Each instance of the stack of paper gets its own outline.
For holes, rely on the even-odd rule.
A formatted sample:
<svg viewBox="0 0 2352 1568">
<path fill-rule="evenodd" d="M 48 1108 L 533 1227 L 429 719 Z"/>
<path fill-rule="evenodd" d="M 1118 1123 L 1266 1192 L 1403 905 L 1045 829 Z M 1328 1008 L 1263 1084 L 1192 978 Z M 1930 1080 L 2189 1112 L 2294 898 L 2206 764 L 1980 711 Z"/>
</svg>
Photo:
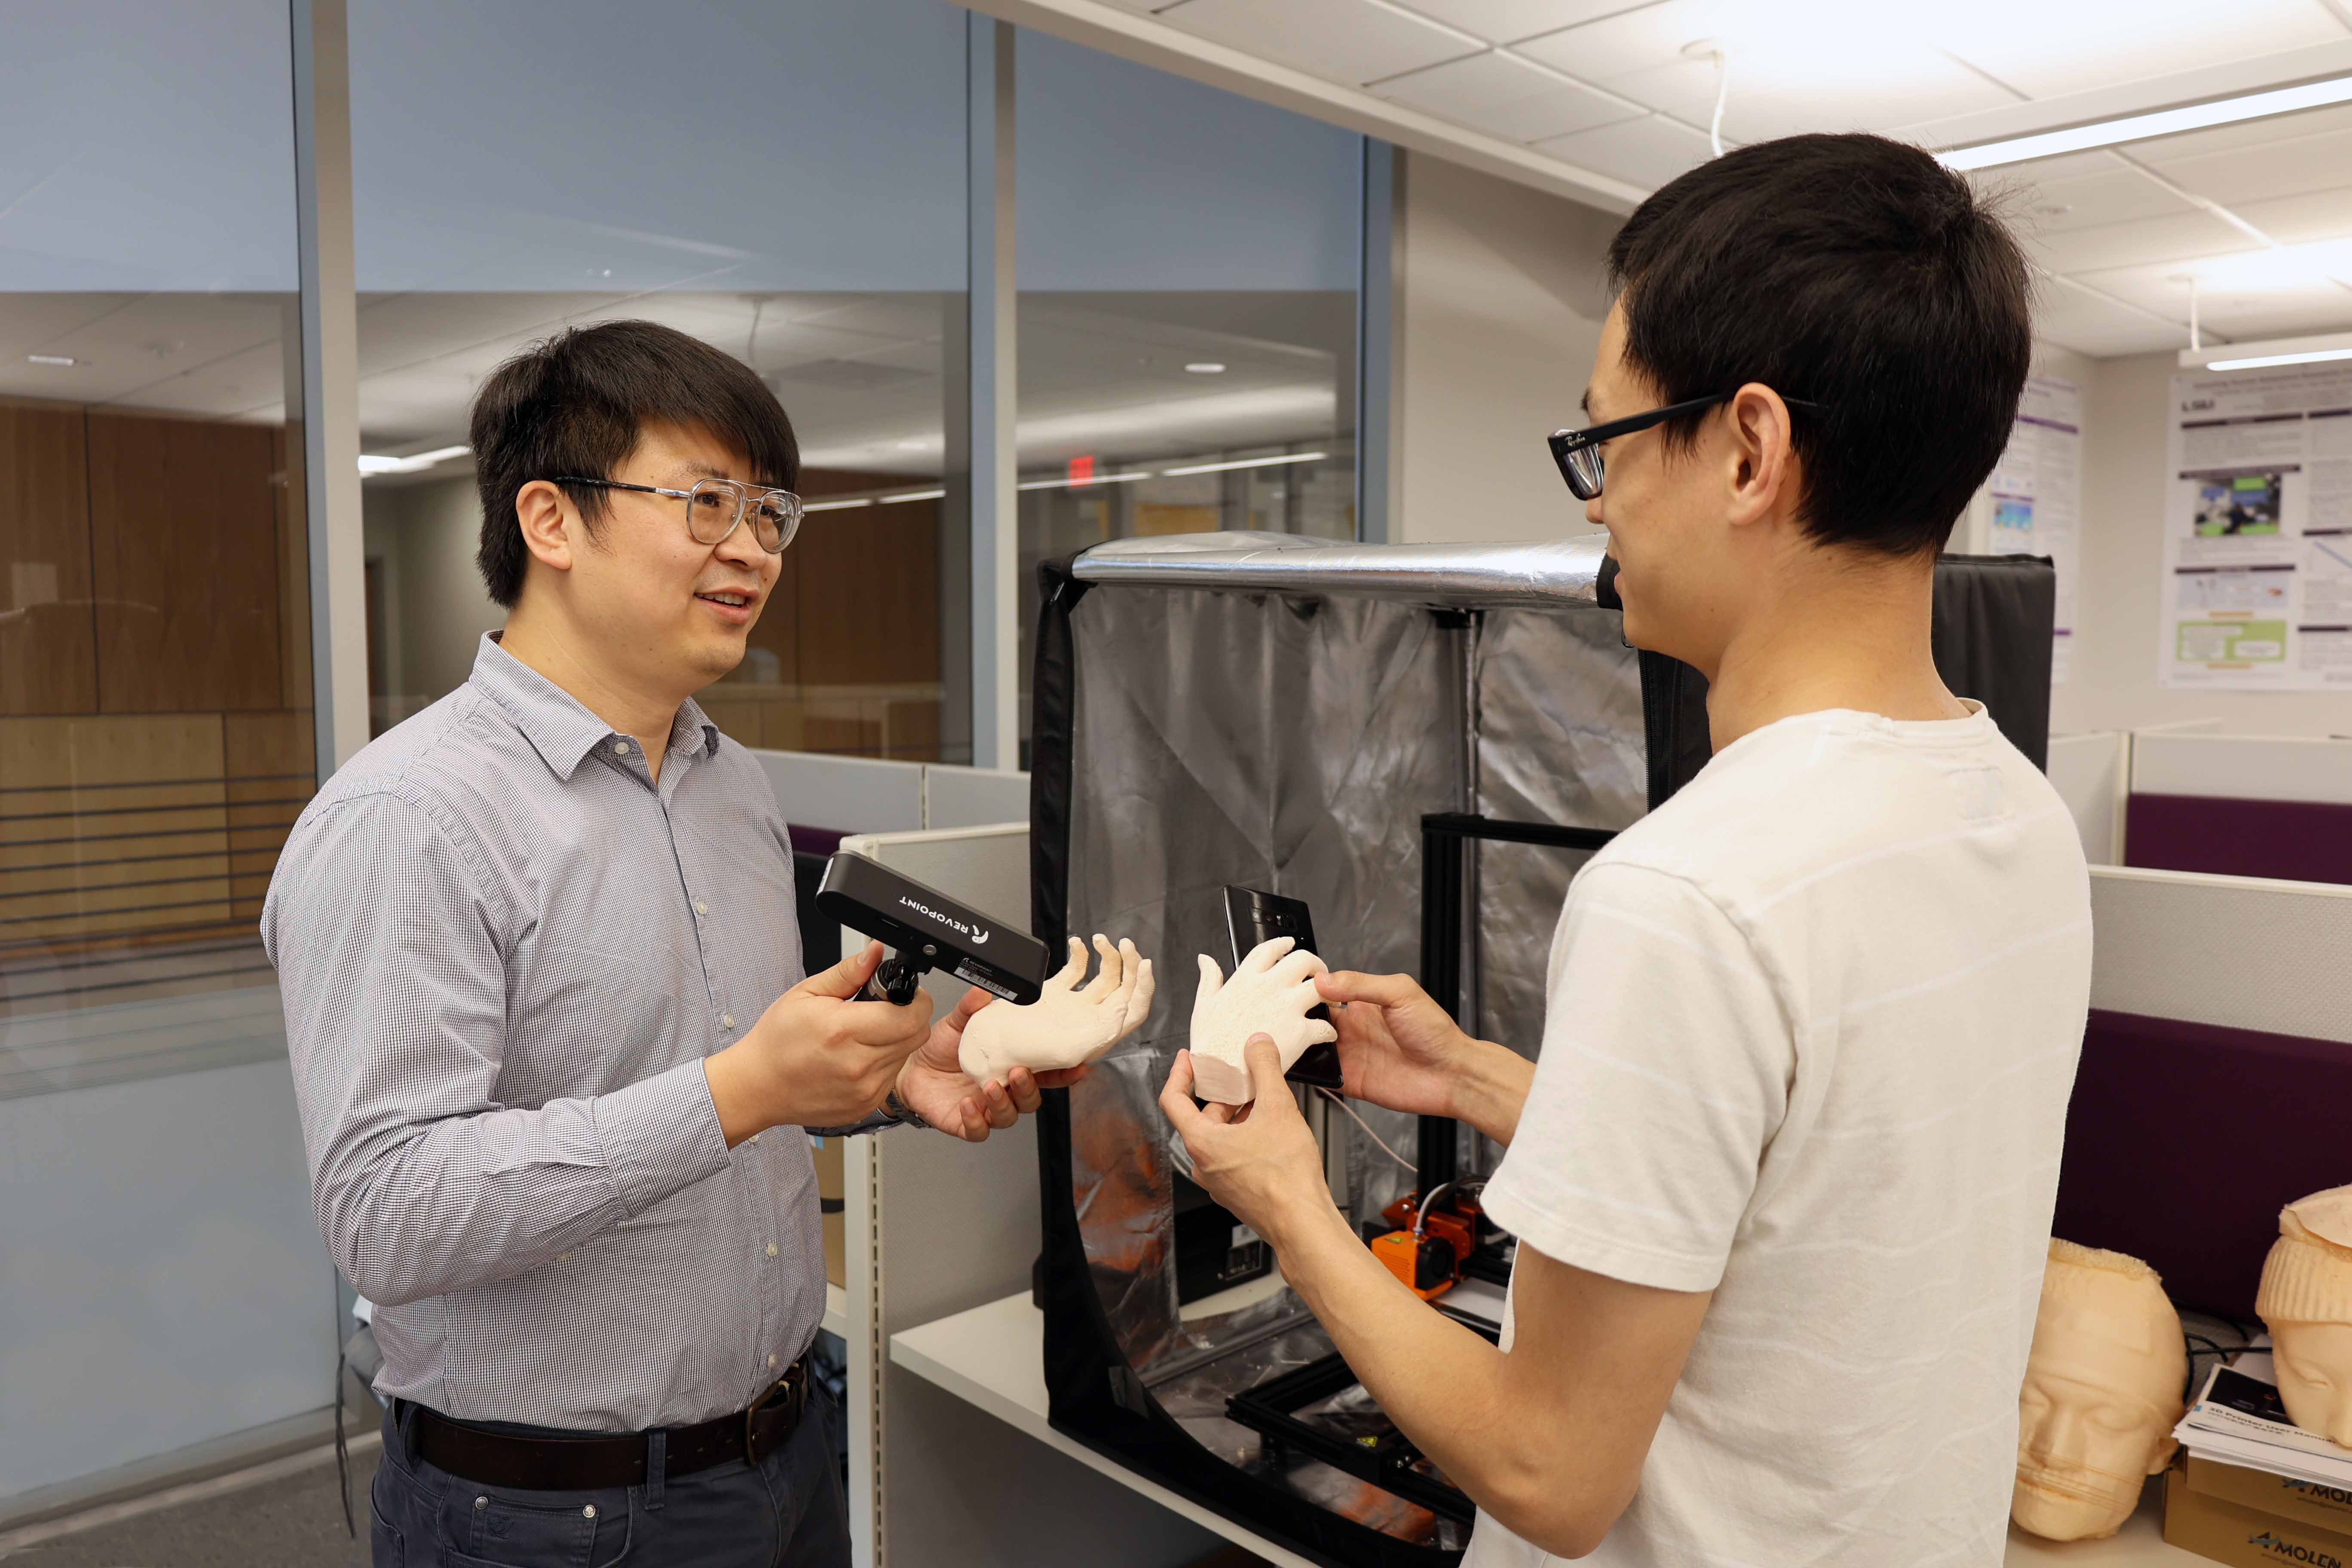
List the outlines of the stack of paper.
<svg viewBox="0 0 2352 1568">
<path fill-rule="evenodd" d="M 2258 1354 L 2242 1357 L 2236 1366 L 2216 1366 L 2200 1397 L 2175 1429 L 2175 1436 L 2192 1457 L 2231 1465 L 2253 1468 L 2302 1481 L 2336 1489 L 2352 1489 L 2352 1450 L 2296 1427 L 2288 1416 L 2272 1378 L 2270 1357 Z"/>
</svg>

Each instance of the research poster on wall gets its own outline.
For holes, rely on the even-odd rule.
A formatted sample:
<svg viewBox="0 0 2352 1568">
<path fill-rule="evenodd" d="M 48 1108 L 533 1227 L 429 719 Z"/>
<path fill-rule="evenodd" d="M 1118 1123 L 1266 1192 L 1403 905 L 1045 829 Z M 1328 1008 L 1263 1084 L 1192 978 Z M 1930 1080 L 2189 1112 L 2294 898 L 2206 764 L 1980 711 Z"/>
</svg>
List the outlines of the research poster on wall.
<svg viewBox="0 0 2352 1568">
<path fill-rule="evenodd" d="M 2159 682 L 2165 686 L 2232 689 L 2307 690 L 2352 688 L 2352 367 L 2321 365 L 2256 372 L 2200 373 L 2175 376 L 2167 453 Z"/>
<path fill-rule="evenodd" d="M 2047 556 L 2053 562 L 2056 600 L 2052 668 L 2053 685 L 2067 681 L 2078 584 L 2081 465 L 2081 388 L 2074 383 L 2037 376 L 2028 379 L 2009 444 L 1987 484 L 1990 507 L 1987 548 L 1993 553 Z"/>
</svg>

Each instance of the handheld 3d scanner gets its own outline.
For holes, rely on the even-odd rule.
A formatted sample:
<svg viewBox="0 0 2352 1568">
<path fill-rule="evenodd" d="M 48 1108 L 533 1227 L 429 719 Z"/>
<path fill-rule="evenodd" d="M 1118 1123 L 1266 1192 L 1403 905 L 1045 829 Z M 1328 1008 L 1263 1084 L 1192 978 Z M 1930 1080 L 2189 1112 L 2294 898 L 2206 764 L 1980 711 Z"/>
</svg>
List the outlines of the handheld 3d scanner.
<svg viewBox="0 0 2352 1568">
<path fill-rule="evenodd" d="M 814 899 L 822 914 L 892 949 L 860 995 L 903 1005 L 911 1001 L 924 973 L 936 968 L 1018 1005 L 1035 1002 L 1048 972 L 1048 949 L 1031 935 L 971 910 L 939 891 L 856 853 L 841 852 L 831 857 Z"/>
</svg>

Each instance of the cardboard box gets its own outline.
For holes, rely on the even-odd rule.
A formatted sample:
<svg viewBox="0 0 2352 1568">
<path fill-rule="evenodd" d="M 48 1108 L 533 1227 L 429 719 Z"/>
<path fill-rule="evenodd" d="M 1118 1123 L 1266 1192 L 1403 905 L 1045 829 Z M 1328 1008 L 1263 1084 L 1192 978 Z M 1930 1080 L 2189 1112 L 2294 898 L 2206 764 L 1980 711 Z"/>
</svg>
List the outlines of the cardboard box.
<svg viewBox="0 0 2352 1568">
<path fill-rule="evenodd" d="M 2352 1537 L 2226 1501 L 2189 1488 L 2184 1468 L 2177 1467 L 2167 1472 L 2164 1538 L 2169 1544 L 2238 1568 L 2352 1568 Z"/>
<path fill-rule="evenodd" d="M 2191 1490 L 2268 1514 L 2352 1537 L 2352 1491 L 2298 1480 L 2258 1469 L 2227 1465 L 2189 1456 L 2186 1461 L 2186 1481 Z"/>
</svg>

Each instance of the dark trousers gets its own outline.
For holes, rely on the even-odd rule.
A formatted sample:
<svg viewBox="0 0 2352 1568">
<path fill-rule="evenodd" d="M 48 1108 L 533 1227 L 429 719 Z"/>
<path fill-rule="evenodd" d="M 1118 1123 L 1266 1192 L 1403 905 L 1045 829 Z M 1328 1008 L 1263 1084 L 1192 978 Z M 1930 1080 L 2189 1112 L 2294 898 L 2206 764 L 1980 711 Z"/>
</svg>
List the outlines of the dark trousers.
<svg viewBox="0 0 2352 1568">
<path fill-rule="evenodd" d="M 839 1416 L 829 1397 L 815 1390 L 793 1436 L 755 1468 L 737 1459 L 680 1477 L 649 1475 L 645 1485 L 581 1491 L 535 1491 L 484 1486 L 452 1476 L 416 1458 L 405 1425 L 386 1415 L 382 1460 L 371 1493 L 373 1568 L 845 1568 L 851 1560 L 845 1510 L 829 1427 Z"/>
</svg>

